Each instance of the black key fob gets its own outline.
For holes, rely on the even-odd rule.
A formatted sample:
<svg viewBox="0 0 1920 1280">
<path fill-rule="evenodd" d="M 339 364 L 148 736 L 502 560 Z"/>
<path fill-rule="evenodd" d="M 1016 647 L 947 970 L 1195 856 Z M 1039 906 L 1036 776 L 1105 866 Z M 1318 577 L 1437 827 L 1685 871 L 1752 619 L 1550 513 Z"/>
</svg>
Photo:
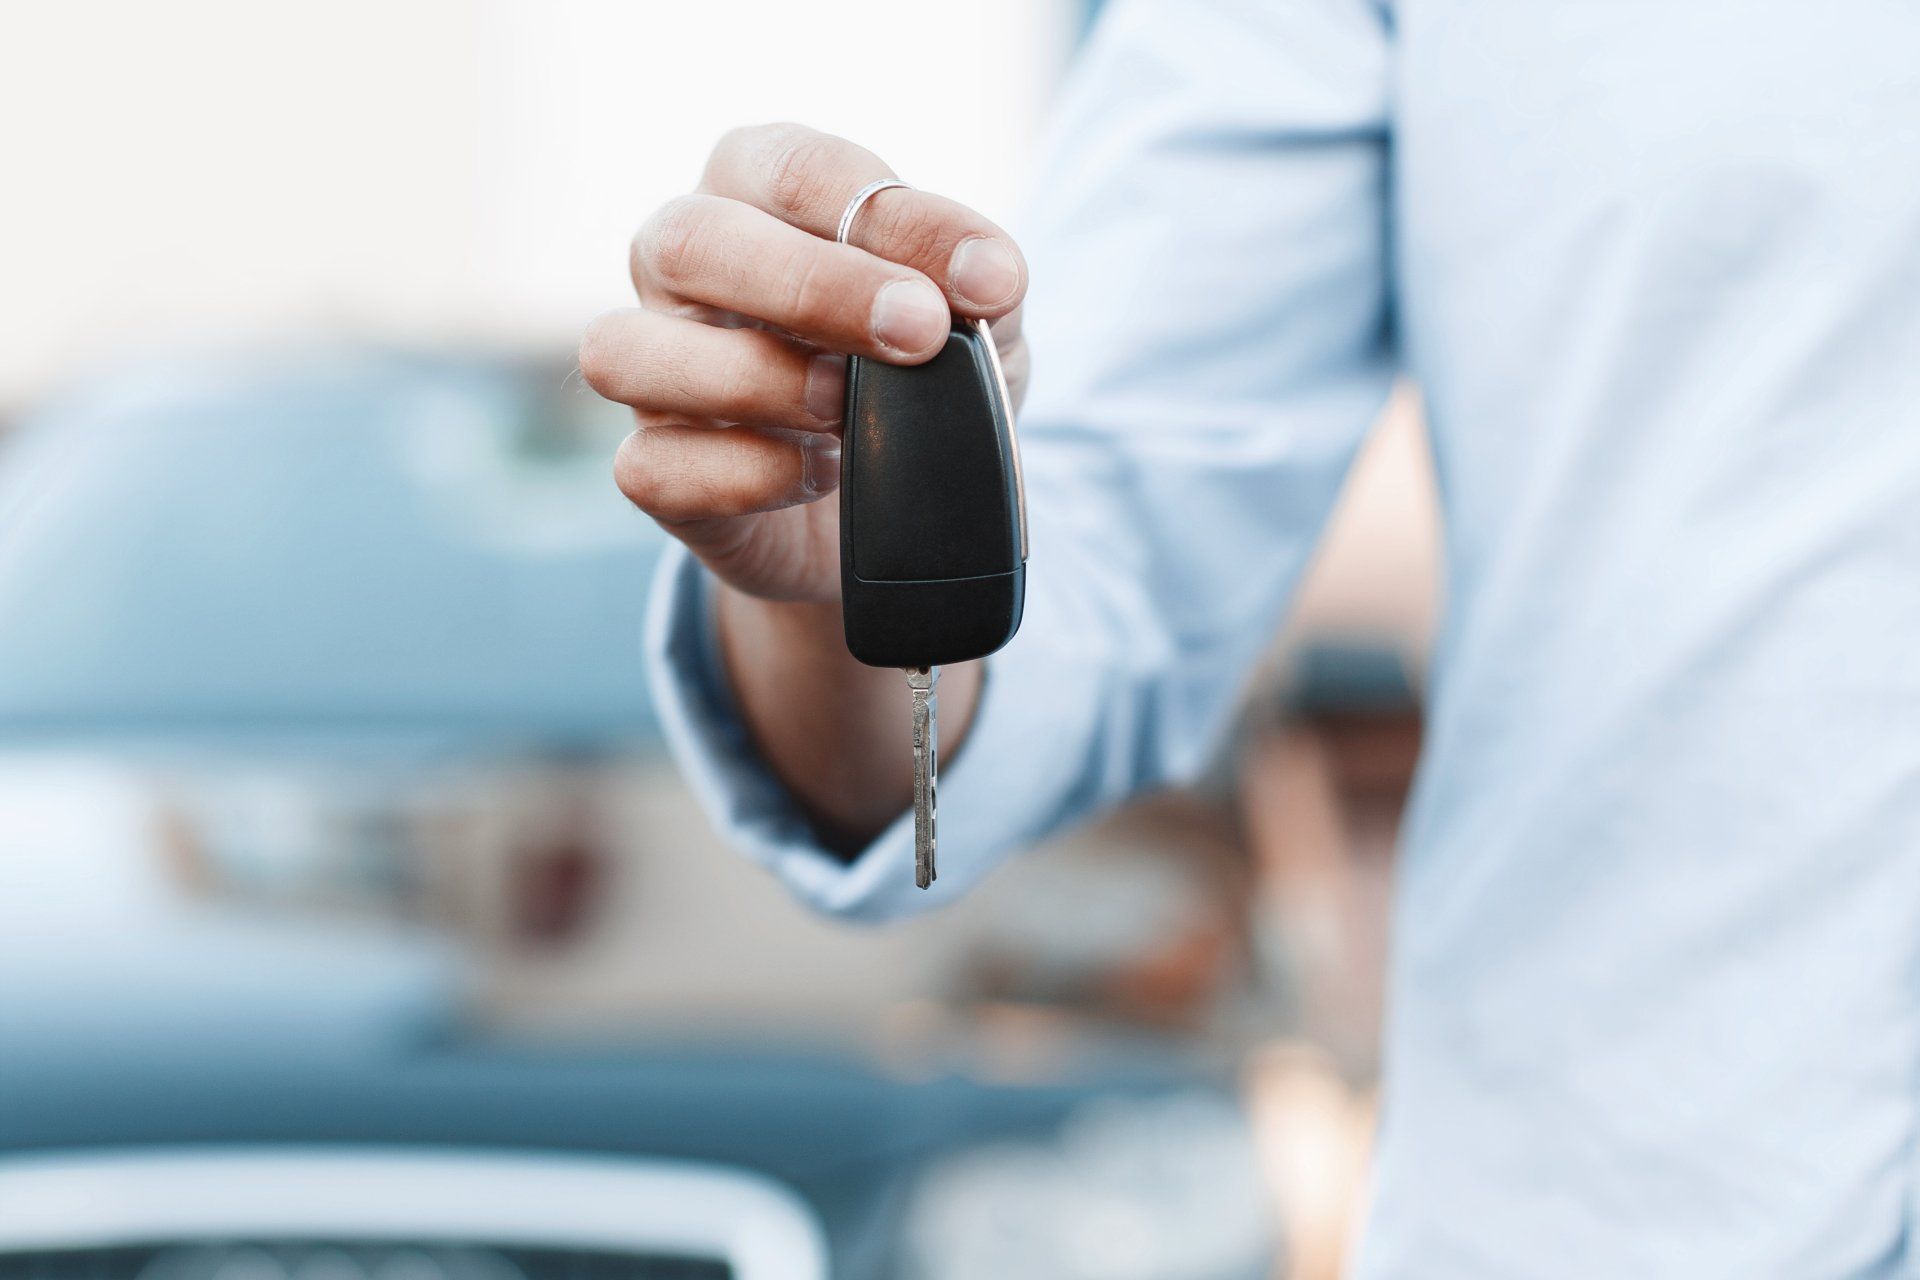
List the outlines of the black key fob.
<svg viewBox="0 0 1920 1280">
<path fill-rule="evenodd" d="M 1026 544 L 1024 500 L 1007 388 L 991 334 L 984 322 L 956 320 L 943 350 L 928 363 L 908 368 L 853 356 L 848 364 L 841 481 L 841 563 L 844 630 L 849 651 L 864 664 L 885 667 L 928 667 L 980 658 L 1002 647 L 1020 627 L 1024 599 Z"/>
</svg>

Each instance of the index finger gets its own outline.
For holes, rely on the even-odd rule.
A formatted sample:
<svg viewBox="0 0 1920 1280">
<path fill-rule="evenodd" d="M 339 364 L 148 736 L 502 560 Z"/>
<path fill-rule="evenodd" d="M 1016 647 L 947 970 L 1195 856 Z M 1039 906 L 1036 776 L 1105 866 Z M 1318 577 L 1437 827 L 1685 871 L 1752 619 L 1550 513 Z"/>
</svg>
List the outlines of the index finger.
<svg viewBox="0 0 1920 1280">
<path fill-rule="evenodd" d="M 953 200 L 906 187 L 881 191 L 863 206 L 851 230 L 849 242 L 875 255 L 918 270 L 942 287 L 953 309 L 962 315 L 992 319 L 1011 311 L 1022 299 L 1027 281 L 1026 265 L 1011 237 L 986 218 Z M 771 125 L 735 130 L 724 137 L 708 162 L 701 189 L 752 205 L 816 235 L 832 239 L 847 201 L 868 183 L 895 175 L 875 154 L 844 139 L 797 125 Z"/>
</svg>

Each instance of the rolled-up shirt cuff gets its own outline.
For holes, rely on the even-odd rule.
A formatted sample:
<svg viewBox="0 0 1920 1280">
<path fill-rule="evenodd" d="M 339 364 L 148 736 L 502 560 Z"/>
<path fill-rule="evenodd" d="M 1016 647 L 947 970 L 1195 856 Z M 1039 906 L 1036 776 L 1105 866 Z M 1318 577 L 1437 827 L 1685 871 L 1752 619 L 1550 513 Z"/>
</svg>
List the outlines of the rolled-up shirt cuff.
<svg viewBox="0 0 1920 1280">
<path fill-rule="evenodd" d="M 850 861 L 823 848 L 805 815 L 765 765 L 742 723 L 721 665 L 714 631 L 713 580 L 683 548 L 674 547 L 659 568 L 650 600 L 646 639 L 648 677 L 666 739 L 703 810 L 730 843 L 780 877 L 794 894 L 821 912 L 855 920 L 883 920 L 944 904 L 975 884 L 994 866 L 1065 819 L 1090 795 L 1089 752 L 1098 700 L 1093 674 L 1031 625 L 988 663 L 981 704 L 963 748 L 943 755 L 939 790 L 939 879 L 925 892 L 913 884 L 913 826 L 907 810 Z"/>
</svg>

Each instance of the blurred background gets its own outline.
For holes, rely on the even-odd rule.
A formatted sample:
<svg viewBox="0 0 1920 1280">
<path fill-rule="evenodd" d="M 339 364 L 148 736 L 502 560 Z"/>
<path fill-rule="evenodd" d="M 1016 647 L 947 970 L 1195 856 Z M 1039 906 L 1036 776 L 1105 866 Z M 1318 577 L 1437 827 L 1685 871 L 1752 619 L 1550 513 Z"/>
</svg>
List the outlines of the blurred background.
<svg viewBox="0 0 1920 1280">
<path fill-rule="evenodd" d="M 1365 1183 L 1391 851 L 1420 739 L 1419 692 L 1437 599 L 1435 501 L 1416 405 L 1397 401 L 1374 435 L 1225 752 L 1193 791 L 1154 797 L 1017 862 L 954 910 L 880 930 L 817 921 L 709 832 L 661 749 L 637 660 L 643 592 L 663 539 L 610 482 L 625 415 L 581 386 L 572 346 L 594 313 L 627 302 L 625 244 L 648 210 L 693 183 L 710 144 L 729 126 L 788 117 L 860 139 L 915 183 L 960 197 L 1016 231 L 1049 101 L 1094 11 L 1082 0 L 984 0 L 974 5 L 373 1 L 119 3 L 6 7 L 0 30 L 0 742 L 0 1276 L 632 1276 L 1075 1277 L 1097 1280 L 1335 1275 Z M 439 1152 L 458 1167 L 404 1164 L 403 1153 Z"/>
</svg>

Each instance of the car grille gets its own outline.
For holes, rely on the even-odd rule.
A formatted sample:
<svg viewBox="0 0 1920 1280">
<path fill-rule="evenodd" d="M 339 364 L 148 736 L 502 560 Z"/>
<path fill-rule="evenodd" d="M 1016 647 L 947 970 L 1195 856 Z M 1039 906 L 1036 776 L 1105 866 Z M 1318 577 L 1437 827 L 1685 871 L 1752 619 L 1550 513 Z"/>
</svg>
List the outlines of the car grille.
<svg viewBox="0 0 1920 1280">
<path fill-rule="evenodd" d="M 173 1242 L 117 1247 L 0 1252 L 0 1280 L 732 1280 L 733 1270 L 727 1263 L 710 1258 L 536 1247 L 500 1247 L 470 1242 L 327 1239 L 323 1240 L 233 1240 Z"/>
</svg>

